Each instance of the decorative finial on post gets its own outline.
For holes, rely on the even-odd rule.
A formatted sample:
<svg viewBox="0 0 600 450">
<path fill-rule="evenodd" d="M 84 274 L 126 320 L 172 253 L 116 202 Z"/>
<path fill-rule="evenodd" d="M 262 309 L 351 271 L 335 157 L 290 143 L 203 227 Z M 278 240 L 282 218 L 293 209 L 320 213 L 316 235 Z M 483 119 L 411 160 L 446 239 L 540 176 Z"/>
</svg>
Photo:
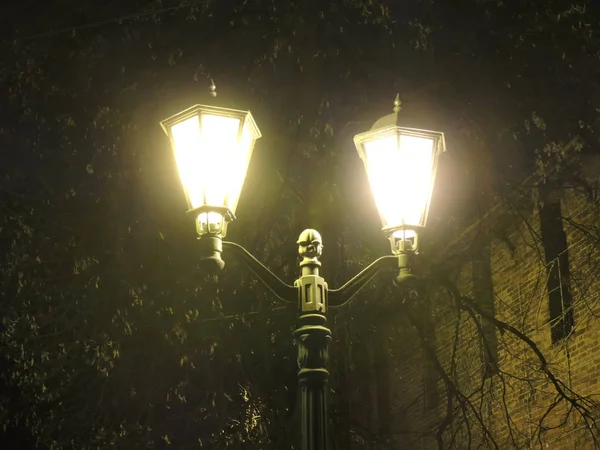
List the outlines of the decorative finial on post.
<svg viewBox="0 0 600 450">
<path fill-rule="evenodd" d="M 303 258 L 300 264 L 303 274 L 313 274 L 318 275 L 318 269 L 321 264 L 318 259 L 321 256 L 323 247 L 320 233 L 313 229 L 305 229 L 300 235 L 297 242 L 299 256 Z"/>
<path fill-rule="evenodd" d="M 209 88 L 209 92 L 212 97 L 217 97 L 216 86 L 213 79 L 211 77 L 210 82 L 211 80 L 211 84 Z"/>
<path fill-rule="evenodd" d="M 299 306 L 302 313 L 316 313 L 325 314 L 327 310 L 327 284 L 323 278 L 319 275 L 319 269 L 321 265 L 319 258 L 321 256 L 323 247 L 321 235 L 315 229 L 306 229 L 300 235 L 297 242 L 298 246 L 298 254 L 302 259 L 299 264 L 301 271 L 301 276 L 295 281 L 295 286 L 299 288 Z"/>
<path fill-rule="evenodd" d="M 394 101 L 394 113 L 399 113 L 401 109 L 401 103 L 399 93 L 398 93 Z"/>
</svg>

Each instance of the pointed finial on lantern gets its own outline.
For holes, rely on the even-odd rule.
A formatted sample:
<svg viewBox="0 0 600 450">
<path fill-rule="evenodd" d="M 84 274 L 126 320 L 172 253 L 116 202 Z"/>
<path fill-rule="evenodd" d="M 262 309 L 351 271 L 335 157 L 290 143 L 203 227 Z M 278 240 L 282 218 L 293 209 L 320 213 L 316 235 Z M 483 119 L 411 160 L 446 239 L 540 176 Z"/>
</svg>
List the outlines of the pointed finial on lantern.
<svg viewBox="0 0 600 450">
<path fill-rule="evenodd" d="M 398 113 L 401 109 L 401 103 L 399 93 L 398 93 L 394 101 L 394 113 Z"/>
</svg>

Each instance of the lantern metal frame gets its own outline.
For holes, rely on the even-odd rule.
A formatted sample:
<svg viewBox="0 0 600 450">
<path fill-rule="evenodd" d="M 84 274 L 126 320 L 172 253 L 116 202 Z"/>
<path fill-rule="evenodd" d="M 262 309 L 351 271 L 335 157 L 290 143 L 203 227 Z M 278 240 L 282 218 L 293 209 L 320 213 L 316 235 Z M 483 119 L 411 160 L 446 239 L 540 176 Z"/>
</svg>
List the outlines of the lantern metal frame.
<svg viewBox="0 0 600 450">
<path fill-rule="evenodd" d="M 429 184 L 422 212 L 420 224 L 409 224 L 405 223 L 388 225 L 382 211 L 378 208 L 378 213 L 383 224 L 382 231 L 389 240 L 393 254 L 399 254 L 418 251 L 418 236 L 420 231 L 425 228 L 428 217 L 440 155 L 446 151 L 445 137 L 443 132 L 434 131 L 403 126 L 403 119 L 400 114 L 401 110 L 399 96 L 397 96 L 394 103 L 394 112 L 377 120 L 370 130 L 356 135 L 354 139 L 355 146 L 368 174 L 368 157 L 365 150 L 365 144 L 387 136 L 396 136 L 399 141 L 401 136 L 406 136 L 430 139 L 432 143 L 431 153 L 432 157 Z M 400 231 L 404 232 L 409 230 L 415 233 L 410 239 L 397 237 L 396 232 Z"/>
<path fill-rule="evenodd" d="M 239 123 L 237 135 L 238 141 L 242 135 L 245 126 L 250 126 L 253 134 L 253 142 L 251 147 L 248 152 L 248 164 L 251 159 L 255 143 L 262 135 L 250 111 L 241 110 L 201 104 L 196 104 L 160 122 L 162 128 L 169 138 L 172 150 L 176 158 L 176 147 L 172 132 L 172 128 L 176 125 L 194 117 L 198 117 L 200 129 L 202 130 L 202 115 L 208 115 L 234 118 L 239 119 Z M 182 183 L 187 204 L 189 208 L 187 214 L 195 217 L 197 233 L 200 236 L 207 234 L 217 234 L 222 238 L 226 236 L 228 223 L 235 220 L 235 211 L 243 185 L 243 181 L 233 210 L 229 205 L 231 192 L 227 192 L 223 200 L 222 205 L 209 205 L 206 198 L 206 192 L 203 193 L 204 197 L 203 205 L 193 208 L 189 194 L 189 190 L 182 179 Z M 221 222 L 219 228 L 214 231 L 202 229 L 202 225 L 199 219 L 200 215 L 205 213 L 207 214 L 212 212 L 221 215 Z M 210 228 L 209 224 L 207 221 L 207 228 Z"/>
</svg>

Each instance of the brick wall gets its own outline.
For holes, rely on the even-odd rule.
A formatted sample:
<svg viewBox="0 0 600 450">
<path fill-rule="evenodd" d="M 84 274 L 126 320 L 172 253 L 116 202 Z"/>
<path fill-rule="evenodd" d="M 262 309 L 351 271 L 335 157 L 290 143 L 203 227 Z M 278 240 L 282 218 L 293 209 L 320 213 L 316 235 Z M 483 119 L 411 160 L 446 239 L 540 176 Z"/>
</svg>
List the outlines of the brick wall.
<svg viewBox="0 0 600 450">
<path fill-rule="evenodd" d="M 566 233 L 575 326 L 566 338 L 553 343 L 550 331 L 547 281 L 549 274 L 540 237 L 539 212 L 534 202 L 526 202 L 520 210 L 502 203 L 455 241 L 444 258 L 452 262 L 446 266 L 446 272 L 462 294 L 493 313 L 495 317 L 525 334 L 547 359 L 547 368 L 556 378 L 560 388 L 574 397 L 594 413 L 598 411 L 593 403 L 600 394 L 600 241 L 598 207 L 581 193 L 569 189 L 562 193 L 563 224 Z M 517 448 L 586 449 L 595 447 L 580 414 L 566 401 L 557 402 L 557 389 L 542 369 L 540 359 L 529 345 L 509 332 L 502 333 L 494 325 L 486 340 L 495 340 L 498 373 L 493 374 L 486 362 L 486 346 L 481 333 L 491 324 L 480 317 L 456 309 L 447 290 L 433 285 L 425 301 L 415 307 L 424 324 L 434 330 L 430 339 L 444 371 L 469 403 L 464 412 L 456 407 L 442 440 L 455 448 L 478 448 L 484 433 L 502 449 Z M 431 374 L 437 374 L 416 330 L 401 315 L 393 315 L 384 329 L 388 336 L 390 416 L 384 442 L 371 448 L 423 449 L 438 448 L 434 432 L 445 417 L 448 398 L 444 383 Z M 491 273 L 491 306 L 474 281 L 473 276 L 482 272 L 475 264 L 481 264 L 472 250 L 488 244 Z M 477 246 L 471 245 L 478 238 Z"/>
</svg>

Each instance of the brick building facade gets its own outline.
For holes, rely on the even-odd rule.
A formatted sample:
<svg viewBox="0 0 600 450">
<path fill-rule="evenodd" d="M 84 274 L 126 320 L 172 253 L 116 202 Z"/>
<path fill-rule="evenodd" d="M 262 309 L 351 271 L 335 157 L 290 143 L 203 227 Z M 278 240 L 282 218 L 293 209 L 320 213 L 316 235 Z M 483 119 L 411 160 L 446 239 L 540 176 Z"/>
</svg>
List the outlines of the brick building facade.
<svg viewBox="0 0 600 450">
<path fill-rule="evenodd" d="M 374 342 L 387 342 L 387 346 L 373 345 L 371 359 L 373 379 L 370 407 L 363 419 L 379 438 L 370 448 L 417 449 L 438 448 L 438 439 L 443 440 L 445 448 L 489 448 L 512 449 L 547 448 L 555 450 L 595 448 L 593 422 L 599 411 L 594 404 L 600 394 L 600 202 L 587 192 L 571 189 L 545 193 L 545 201 L 539 201 L 539 189 L 531 188 L 499 203 L 451 244 L 436 265 L 435 273 L 444 273 L 445 283 L 430 282 L 428 292 L 407 309 L 413 316 L 412 321 L 400 315 L 378 329 Z M 453 412 L 448 415 L 449 391 Z M 435 436 L 442 423 L 445 431 Z"/>
</svg>

